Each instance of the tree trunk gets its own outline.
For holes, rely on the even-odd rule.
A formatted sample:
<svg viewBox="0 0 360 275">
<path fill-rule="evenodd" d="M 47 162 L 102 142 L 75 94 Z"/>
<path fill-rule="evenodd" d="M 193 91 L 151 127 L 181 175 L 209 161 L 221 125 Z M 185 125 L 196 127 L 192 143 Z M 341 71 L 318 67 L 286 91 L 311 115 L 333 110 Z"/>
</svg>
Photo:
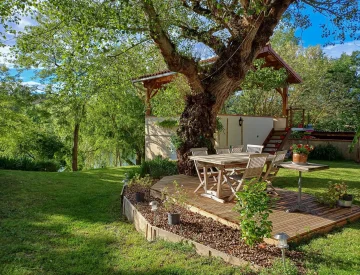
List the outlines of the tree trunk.
<svg viewBox="0 0 360 275">
<path fill-rule="evenodd" d="M 74 171 L 78 171 L 78 150 L 79 136 L 79 132 L 80 124 L 78 123 L 76 123 L 74 128 L 73 139 L 72 157 L 72 170 Z"/>
<path fill-rule="evenodd" d="M 187 96 L 185 109 L 181 116 L 179 126 L 177 133 L 179 138 L 180 144 L 177 145 L 178 169 L 180 174 L 193 175 L 194 173 L 194 163 L 188 159 L 190 148 L 203 147 L 207 147 L 211 153 L 214 152 L 214 141 L 213 137 L 216 123 L 216 116 L 214 116 L 212 111 L 216 100 L 208 93 L 201 93 L 194 95 L 189 95 Z"/>
<path fill-rule="evenodd" d="M 143 154 L 139 151 L 136 151 L 136 165 L 141 165 L 142 155 Z"/>
</svg>

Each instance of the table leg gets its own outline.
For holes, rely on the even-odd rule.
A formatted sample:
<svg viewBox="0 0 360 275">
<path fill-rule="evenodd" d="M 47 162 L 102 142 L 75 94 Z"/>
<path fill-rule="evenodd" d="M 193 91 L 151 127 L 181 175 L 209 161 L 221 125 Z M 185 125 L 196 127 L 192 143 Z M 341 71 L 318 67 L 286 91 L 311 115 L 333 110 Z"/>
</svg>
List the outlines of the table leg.
<svg viewBox="0 0 360 275">
<path fill-rule="evenodd" d="M 222 196 L 221 192 L 222 186 L 221 188 L 223 177 L 223 168 L 221 168 L 220 170 L 219 168 L 218 180 L 217 185 L 217 189 L 216 196 L 219 198 L 221 198 L 221 194 Z"/>
<path fill-rule="evenodd" d="M 203 167 L 204 177 L 204 189 L 206 193 L 208 189 L 208 184 L 209 178 L 208 180 L 208 175 L 207 171 L 208 167 L 206 165 Z"/>
<path fill-rule="evenodd" d="M 302 185 L 301 186 L 302 182 L 302 173 L 303 172 L 299 171 L 298 187 L 298 200 L 297 202 L 300 207 L 301 203 L 301 199 Z"/>
<path fill-rule="evenodd" d="M 295 211 L 303 212 L 307 212 L 313 214 L 317 214 L 314 212 L 309 210 L 309 208 L 305 205 L 302 204 L 302 172 L 300 171 L 299 170 L 298 188 L 298 196 L 296 205 L 285 211 L 288 212 L 297 212 Z"/>
</svg>

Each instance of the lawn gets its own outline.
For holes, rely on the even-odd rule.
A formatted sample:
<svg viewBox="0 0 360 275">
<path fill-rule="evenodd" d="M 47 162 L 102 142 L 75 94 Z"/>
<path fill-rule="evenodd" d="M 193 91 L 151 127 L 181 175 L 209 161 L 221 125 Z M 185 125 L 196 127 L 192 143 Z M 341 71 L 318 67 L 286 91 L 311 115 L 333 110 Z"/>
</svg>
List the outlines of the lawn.
<svg viewBox="0 0 360 275">
<path fill-rule="evenodd" d="M 8 171 L 0 170 L 0 274 L 246 274 L 243 270 L 228 265 L 219 260 L 198 256 L 190 246 L 162 242 L 148 243 L 143 236 L 134 230 L 133 226 L 124 220 L 121 215 L 120 195 L 123 176 L 130 168 L 103 169 L 72 173 L 55 173 Z M 360 222 L 356 222 L 325 236 L 312 239 L 295 247 L 308 253 L 307 266 L 318 274 L 360 274 Z M 304 174 L 304 191 L 312 193 L 324 191 L 329 180 L 343 180 L 351 187 L 350 191 L 359 193 L 360 166 L 349 162 L 329 162 L 330 170 Z M 281 170 L 275 185 L 295 190 L 297 185 L 297 175 L 295 171 Z"/>
<path fill-rule="evenodd" d="M 121 216 L 120 195 L 123 177 L 128 168 L 119 169 L 105 169 L 74 173 L 54 173 L 11 171 L 0 170 L 0 274 L 242 274 L 241 270 L 225 264 L 221 261 L 198 256 L 189 246 L 162 242 L 150 243 L 127 222 Z"/>
<path fill-rule="evenodd" d="M 319 275 L 331 274 L 349 274 L 360 275 L 360 220 L 334 231 L 330 234 L 318 237 L 299 245 L 297 249 L 307 252 L 308 257 L 308 262 L 307 266 L 311 269 L 317 271 Z M 330 170 L 326 170 L 309 173 L 303 173 L 303 179 L 302 184 L 304 193 L 305 192 L 314 194 L 318 192 L 325 192 L 329 181 L 335 182 L 344 181 L 349 187 L 349 193 L 355 194 L 356 204 L 360 205 L 360 165 L 353 162 L 341 161 L 343 162 L 335 162 L 315 161 L 313 162 L 326 164 L 330 166 Z M 298 173 L 290 170 L 281 169 L 278 174 L 277 180 L 273 182 L 275 186 L 292 190 L 297 190 L 297 185 Z"/>
</svg>

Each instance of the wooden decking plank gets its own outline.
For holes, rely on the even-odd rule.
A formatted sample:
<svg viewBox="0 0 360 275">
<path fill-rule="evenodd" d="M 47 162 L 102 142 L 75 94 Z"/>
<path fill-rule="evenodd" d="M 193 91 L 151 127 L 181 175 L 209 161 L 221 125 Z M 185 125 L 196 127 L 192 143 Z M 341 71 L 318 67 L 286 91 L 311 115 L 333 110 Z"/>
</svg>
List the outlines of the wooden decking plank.
<svg viewBox="0 0 360 275">
<path fill-rule="evenodd" d="M 279 196 L 273 196 L 280 199 L 275 204 L 269 217 L 273 224 L 273 233 L 281 232 L 286 232 L 290 237 L 290 239 L 301 239 L 301 238 L 318 231 L 327 231 L 334 226 L 343 224 L 350 220 L 360 219 L 360 206 L 354 206 L 350 209 L 342 208 L 329 208 L 318 203 L 315 198 L 308 194 L 302 194 L 302 203 L 308 206 L 310 210 L 315 211 L 317 215 L 298 213 L 290 213 L 284 212 L 296 202 L 297 198 L 297 192 L 276 188 Z M 223 204 L 201 196 L 202 188 L 196 194 L 194 191 L 200 183 L 197 177 L 191 177 L 183 175 L 176 175 L 174 176 L 164 177 L 153 186 L 152 190 L 160 192 L 167 186 L 170 193 L 174 190 L 173 181 L 176 180 L 178 184 L 183 186 L 188 196 L 188 202 L 189 207 L 195 207 L 199 213 L 215 219 L 225 224 L 235 227 L 239 226 L 238 214 L 233 209 L 236 203 L 232 202 L 227 202 Z"/>
</svg>

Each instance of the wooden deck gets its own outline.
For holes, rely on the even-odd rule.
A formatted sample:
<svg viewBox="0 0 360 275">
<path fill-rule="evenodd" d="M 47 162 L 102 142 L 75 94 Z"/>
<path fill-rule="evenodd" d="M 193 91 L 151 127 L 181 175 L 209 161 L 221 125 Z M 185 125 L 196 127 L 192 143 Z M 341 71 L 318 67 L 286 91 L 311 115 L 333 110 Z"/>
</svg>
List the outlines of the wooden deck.
<svg viewBox="0 0 360 275">
<path fill-rule="evenodd" d="M 342 226 L 349 221 L 353 221 L 360 218 L 360 206 L 354 206 L 351 208 L 328 208 L 316 202 L 314 197 L 307 194 L 302 194 L 302 202 L 307 205 L 310 209 L 318 214 L 314 215 L 305 213 L 287 213 L 286 209 L 290 208 L 297 201 L 297 192 L 281 189 L 276 189 L 279 195 L 276 204 L 273 208 L 273 212 L 270 216 L 270 220 L 273 222 L 273 235 L 278 232 L 286 232 L 290 237 L 290 241 L 295 241 L 307 237 L 312 234 L 320 232 L 327 232 L 337 226 Z M 163 178 L 154 185 L 151 191 L 153 196 L 160 196 L 162 188 L 167 187 L 170 192 L 173 190 L 173 182 L 176 180 L 178 184 L 182 185 L 188 195 L 188 205 L 190 210 L 211 218 L 232 227 L 239 227 L 238 214 L 232 210 L 235 205 L 234 201 L 222 204 L 211 199 L 200 196 L 203 190 L 201 188 L 196 194 L 194 191 L 199 183 L 198 178 L 184 175 L 176 175 Z M 269 238 L 266 242 L 271 243 L 277 242 Z"/>
</svg>

